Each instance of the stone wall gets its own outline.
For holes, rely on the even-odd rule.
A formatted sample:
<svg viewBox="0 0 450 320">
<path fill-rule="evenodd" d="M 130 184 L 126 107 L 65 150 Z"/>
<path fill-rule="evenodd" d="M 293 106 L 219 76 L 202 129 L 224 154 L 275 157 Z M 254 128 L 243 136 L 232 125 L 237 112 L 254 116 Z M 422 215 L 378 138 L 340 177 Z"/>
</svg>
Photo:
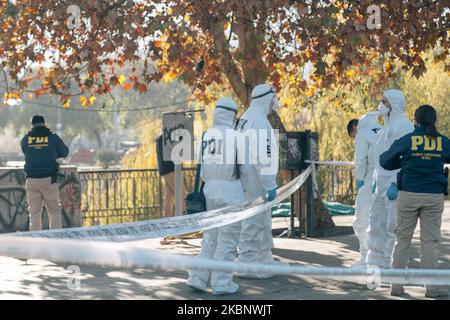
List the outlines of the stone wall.
<svg viewBox="0 0 450 320">
<path fill-rule="evenodd" d="M 22 168 L 0 168 L 0 233 L 20 231 L 25 231 L 29 229 L 29 218 L 26 198 L 25 181 L 25 176 Z M 60 185 L 60 196 L 62 207 L 62 224 L 64 228 L 71 227 L 79 227 L 81 224 L 81 191 L 77 167 L 68 167 L 62 167 L 62 171 L 66 177 Z M 43 215 L 43 225 L 44 229 L 48 229 L 48 219 L 44 208 Z"/>
</svg>

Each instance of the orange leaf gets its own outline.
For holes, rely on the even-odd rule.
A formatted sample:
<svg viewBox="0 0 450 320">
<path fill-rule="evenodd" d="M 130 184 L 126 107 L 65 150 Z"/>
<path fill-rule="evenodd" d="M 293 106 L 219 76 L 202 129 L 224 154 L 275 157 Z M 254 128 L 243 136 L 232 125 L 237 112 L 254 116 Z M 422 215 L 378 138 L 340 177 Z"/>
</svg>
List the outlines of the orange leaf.
<svg viewBox="0 0 450 320">
<path fill-rule="evenodd" d="M 147 86 L 144 84 L 140 83 L 138 86 L 138 92 L 143 93 L 147 91 Z"/>
<path fill-rule="evenodd" d="M 172 70 L 168 71 L 170 72 L 164 74 L 163 79 L 165 82 L 166 83 L 172 82 L 176 77 L 178 75 Z"/>
<path fill-rule="evenodd" d="M 132 88 L 132 85 L 129 83 L 125 83 L 123 87 L 124 87 L 125 90 L 128 90 Z"/>
<path fill-rule="evenodd" d="M 46 93 L 47 93 L 47 89 L 43 88 L 44 89 L 40 89 L 36 91 L 35 92 L 35 93 L 38 97 L 38 95 L 42 95 Z"/>
</svg>

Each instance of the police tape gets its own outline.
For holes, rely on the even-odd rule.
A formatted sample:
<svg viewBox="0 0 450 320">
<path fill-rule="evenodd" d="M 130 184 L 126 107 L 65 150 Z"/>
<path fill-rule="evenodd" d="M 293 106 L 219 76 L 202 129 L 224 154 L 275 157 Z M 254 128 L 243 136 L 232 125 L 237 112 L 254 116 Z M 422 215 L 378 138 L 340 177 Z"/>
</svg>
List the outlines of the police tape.
<svg viewBox="0 0 450 320">
<path fill-rule="evenodd" d="M 110 241 L 117 242 L 134 241 L 144 239 L 158 238 L 179 235 L 216 228 L 238 222 L 270 209 L 294 193 L 304 183 L 311 173 L 311 166 L 310 166 L 293 180 L 278 189 L 276 198 L 270 202 L 265 202 L 261 197 L 253 201 L 237 205 L 189 215 L 158 219 L 144 221 L 87 227 L 82 227 L 62 229 L 24 232 L 19 232 L 0 235 L 0 239 L 6 236 L 40 238 L 61 238 L 83 240 Z"/>
<path fill-rule="evenodd" d="M 355 164 L 355 162 L 340 161 L 317 161 L 305 160 L 305 163 L 313 164 L 317 165 L 336 166 L 341 166 L 345 167 L 354 166 Z M 444 167 L 450 169 L 450 164 L 444 164 Z"/>
<path fill-rule="evenodd" d="M 169 270 L 200 270 L 230 272 L 249 274 L 272 273 L 270 274 L 307 276 L 334 279 L 363 280 L 374 289 L 381 282 L 408 284 L 450 285 L 450 270 L 380 269 L 372 266 L 368 268 L 306 267 L 294 265 L 241 263 L 220 261 L 200 258 L 139 247 L 124 243 L 111 243 L 106 241 L 119 242 L 161 237 L 186 233 L 213 228 L 240 221 L 264 211 L 289 196 L 303 184 L 313 171 L 311 166 L 298 177 L 278 190 L 278 195 L 273 202 L 265 202 L 260 198 L 251 203 L 215 210 L 194 215 L 114 225 L 9 234 L 0 236 L 0 255 L 19 258 L 32 258 L 45 259 L 55 262 L 92 265 L 98 265 L 123 268 L 142 267 Z"/>
<path fill-rule="evenodd" d="M 421 270 L 417 269 L 382 269 L 371 266 L 364 268 L 320 267 L 309 267 L 277 263 L 267 264 L 245 263 L 226 261 L 220 261 L 167 252 L 141 247 L 127 243 L 118 243 L 91 241 L 83 241 L 63 239 L 43 239 L 21 238 L 9 236 L 0 237 L 0 255 L 18 258 L 31 258 L 44 259 L 57 263 L 68 263 L 80 265 L 97 265 L 105 267 L 124 268 L 143 268 L 160 269 L 164 271 L 195 270 L 225 272 L 235 272 L 243 274 L 256 274 L 292 275 L 316 277 L 337 280 L 347 280 L 364 281 L 375 288 L 383 282 L 410 284 L 446 285 L 450 284 L 450 270 L 438 269 Z"/>
<path fill-rule="evenodd" d="M 318 165 L 335 166 L 339 166 L 346 167 L 353 166 L 356 164 L 353 162 L 335 161 L 317 161 L 305 160 L 305 163 L 313 164 Z"/>
</svg>

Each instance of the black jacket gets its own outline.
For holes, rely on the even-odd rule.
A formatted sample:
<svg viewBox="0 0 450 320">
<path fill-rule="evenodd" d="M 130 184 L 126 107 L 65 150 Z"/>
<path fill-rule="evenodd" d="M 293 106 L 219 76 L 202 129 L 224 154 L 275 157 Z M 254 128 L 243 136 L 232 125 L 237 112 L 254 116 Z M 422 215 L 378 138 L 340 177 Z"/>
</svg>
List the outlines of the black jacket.
<svg viewBox="0 0 450 320">
<path fill-rule="evenodd" d="M 67 157 L 69 150 L 60 137 L 55 134 L 49 129 L 43 126 L 38 126 L 29 131 L 23 138 L 21 142 L 21 147 L 25 157 L 25 167 L 24 167 L 27 178 L 40 178 L 51 177 L 55 175 L 58 169 L 58 164 L 56 161 L 57 158 L 63 158 Z"/>
<path fill-rule="evenodd" d="M 156 149 L 158 165 L 159 172 L 161 176 L 162 176 L 174 171 L 174 163 L 171 161 L 164 161 L 163 156 L 163 138 L 161 134 L 156 140 Z"/>
</svg>

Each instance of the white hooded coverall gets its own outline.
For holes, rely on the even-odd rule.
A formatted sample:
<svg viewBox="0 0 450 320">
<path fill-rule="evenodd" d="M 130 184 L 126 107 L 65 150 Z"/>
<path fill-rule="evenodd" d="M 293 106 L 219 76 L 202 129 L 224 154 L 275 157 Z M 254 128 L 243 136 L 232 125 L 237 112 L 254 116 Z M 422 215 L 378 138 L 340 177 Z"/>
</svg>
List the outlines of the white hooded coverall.
<svg viewBox="0 0 450 320">
<path fill-rule="evenodd" d="M 206 200 L 206 207 L 207 211 L 245 202 L 244 192 L 240 180 L 234 177 L 235 163 L 226 163 L 226 155 L 229 151 L 236 155 L 236 145 L 234 141 L 227 141 L 227 130 L 234 130 L 235 113 L 231 110 L 238 111 L 235 102 L 228 98 L 223 98 L 217 101 L 213 116 L 213 126 L 204 133 L 202 145 L 203 153 L 201 167 L 201 177 L 205 184 L 203 192 Z M 204 258 L 227 261 L 235 261 L 237 254 L 237 247 L 241 226 L 239 222 L 222 227 L 204 231 L 199 258 Z M 211 284 L 214 294 L 234 293 L 238 290 L 238 286 L 232 279 L 232 273 L 201 271 L 189 271 L 189 278 L 187 284 L 197 289 L 204 290 L 211 274 Z M 235 159 L 235 155 L 229 158 Z"/>
<path fill-rule="evenodd" d="M 413 123 L 405 116 L 405 98 L 402 92 L 398 90 L 392 89 L 384 92 L 384 96 L 389 102 L 392 107 L 390 113 L 384 115 L 384 125 L 381 129 L 378 134 L 376 146 L 374 154 L 374 160 L 376 167 L 374 175 L 376 184 L 376 188 L 374 197 L 370 212 L 368 235 L 368 252 L 366 261 L 368 265 L 374 265 L 384 268 L 390 268 L 391 266 L 393 248 L 395 243 L 395 228 L 397 217 L 397 200 L 392 201 L 388 199 L 387 192 L 392 183 L 397 184 L 397 174 L 400 170 L 387 171 L 380 166 L 379 159 L 381 154 L 389 149 L 393 142 L 414 130 Z"/>
<path fill-rule="evenodd" d="M 365 263 L 368 249 L 367 244 L 368 236 L 367 231 L 369 224 L 369 213 L 372 202 L 373 196 L 371 189 L 373 181 L 373 176 L 376 164 L 374 155 L 377 136 L 377 132 L 381 129 L 378 120 L 378 112 L 369 112 L 361 118 L 358 122 L 357 132 L 355 140 L 355 175 L 357 180 L 364 182 L 363 186 L 358 190 L 356 200 L 356 210 L 353 222 L 353 227 L 355 234 L 358 238 L 361 257 L 360 263 Z"/>
<path fill-rule="evenodd" d="M 237 129 L 242 137 L 250 137 L 245 144 L 238 143 L 238 162 L 240 166 L 240 176 L 247 201 L 252 201 L 259 197 L 265 198 L 267 191 L 277 188 L 276 179 L 278 168 L 278 147 L 273 129 L 267 118 L 268 114 L 277 107 L 277 102 L 274 89 L 266 84 L 255 86 L 252 92 L 252 100 L 249 107 L 240 119 Z M 272 215 L 270 209 L 243 221 L 239 245 L 239 262 L 248 263 L 273 263 L 272 249 L 273 245 L 272 230 Z M 238 276 L 264 279 L 273 276 L 269 274 L 261 274 L 240 274 Z"/>
</svg>

